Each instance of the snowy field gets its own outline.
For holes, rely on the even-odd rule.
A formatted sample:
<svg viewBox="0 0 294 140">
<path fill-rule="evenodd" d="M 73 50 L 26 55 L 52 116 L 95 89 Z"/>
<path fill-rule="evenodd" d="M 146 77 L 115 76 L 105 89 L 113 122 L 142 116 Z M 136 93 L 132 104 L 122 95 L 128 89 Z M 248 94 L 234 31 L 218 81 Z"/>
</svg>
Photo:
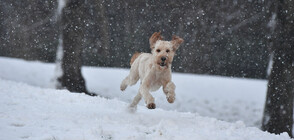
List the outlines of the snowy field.
<svg viewBox="0 0 294 140">
<path fill-rule="evenodd" d="M 139 105 L 136 113 L 130 113 L 126 111 L 128 105 L 136 94 L 139 85 L 127 88 L 125 92 L 120 92 L 119 87 L 120 83 L 124 77 L 128 74 L 128 69 L 88 67 L 83 67 L 82 71 L 87 83 L 87 86 L 90 91 L 97 93 L 104 97 L 91 97 L 83 94 L 71 93 L 65 90 L 57 90 L 52 88 L 53 83 L 51 79 L 54 77 L 55 64 L 51 64 L 10 58 L 0 57 L 0 133 L 1 135 L 0 140 L 24 140 L 28 139 L 39 140 L 69 140 L 126 139 L 175 139 L 182 140 L 186 139 L 209 140 L 282 140 L 290 139 L 286 133 L 279 135 L 274 135 L 259 130 L 265 98 L 266 86 L 266 81 L 260 80 L 219 77 L 217 76 L 204 76 L 192 74 L 187 74 L 173 73 L 173 80 L 176 85 L 176 100 L 174 104 L 169 104 L 166 100 L 162 90 L 153 93 L 157 107 L 155 110 L 148 110 L 142 101 Z"/>
</svg>

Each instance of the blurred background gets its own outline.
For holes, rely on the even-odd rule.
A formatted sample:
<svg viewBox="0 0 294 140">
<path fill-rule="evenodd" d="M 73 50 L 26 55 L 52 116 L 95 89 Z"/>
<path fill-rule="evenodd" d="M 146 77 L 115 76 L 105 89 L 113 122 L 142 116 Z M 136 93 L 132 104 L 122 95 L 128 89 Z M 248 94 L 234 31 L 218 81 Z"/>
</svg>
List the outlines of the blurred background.
<svg viewBox="0 0 294 140">
<path fill-rule="evenodd" d="M 85 34 L 82 53 L 83 65 L 110 67 L 129 67 L 129 61 L 132 55 L 135 51 L 144 52 L 150 52 L 149 45 L 149 38 L 154 32 L 161 31 L 166 40 L 170 40 L 172 35 L 177 35 L 183 38 L 185 42 L 178 51 L 173 63 L 173 71 L 179 72 L 203 74 L 228 76 L 254 78 L 265 79 L 267 75 L 267 67 L 269 60 L 270 42 L 271 38 L 270 35 L 272 23 L 271 20 L 272 15 L 269 11 L 272 1 L 255 0 L 239 1 L 241 0 L 211 1 L 204 0 L 166 1 L 167 0 L 159 1 L 153 0 L 149 1 L 133 0 L 86 0 L 80 13 L 85 20 L 85 26 L 81 27 Z M 55 62 L 57 48 L 59 41 L 60 34 L 58 18 L 58 0 L 33 0 L 23 1 L 1 0 L 0 7 L 0 56 L 14 57 L 30 60 L 39 60 L 45 62 Z"/>
</svg>

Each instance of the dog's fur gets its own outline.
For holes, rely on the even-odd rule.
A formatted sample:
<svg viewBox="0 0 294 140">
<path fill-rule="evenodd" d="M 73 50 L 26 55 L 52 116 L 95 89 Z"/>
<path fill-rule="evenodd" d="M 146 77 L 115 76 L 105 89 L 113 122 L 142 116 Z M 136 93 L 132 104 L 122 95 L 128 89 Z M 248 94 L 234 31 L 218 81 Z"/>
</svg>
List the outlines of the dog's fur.
<svg viewBox="0 0 294 140">
<path fill-rule="evenodd" d="M 120 88 L 123 91 L 129 86 L 135 85 L 140 78 L 141 83 L 138 94 L 135 97 L 133 101 L 130 105 L 131 108 L 136 108 L 137 105 L 143 96 L 148 109 L 153 109 L 157 108 L 154 102 L 154 99 L 150 93 L 150 91 L 154 91 L 158 90 L 163 85 L 163 90 L 169 103 L 173 103 L 175 99 L 175 84 L 171 80 L 171 64 L 176 51 L 184 40 L 177 36 L 173 36 L 171 41 L 163 41 L 160 32 L 156 32 L 150 37 L 149 41 L 151 50 L 151 54 L 149 53 L 136 53 L 132 56 L 130 64 L 131 64 L 130 74 L 122 81 Z"/>
</svg>

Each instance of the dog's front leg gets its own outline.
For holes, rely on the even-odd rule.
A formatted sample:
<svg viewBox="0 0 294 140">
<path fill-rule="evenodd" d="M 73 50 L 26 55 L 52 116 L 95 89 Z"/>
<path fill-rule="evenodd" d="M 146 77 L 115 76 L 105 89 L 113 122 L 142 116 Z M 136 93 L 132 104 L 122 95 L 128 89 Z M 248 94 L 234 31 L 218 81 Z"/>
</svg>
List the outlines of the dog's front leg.
<svg viewBox="0 0 294 140">
<path fill-rule="evenodd" d="M 175 84 L 171 81 L 170 80 L 167 84 L 163 85 L 163 90 L 166 95 L 167 100 L 169 103 L 173 103 L 175 99 Z"/>
<path fill-rule="evenodd" d="M 145 101 L 146 105 L 147 103 L 147 108 L 150 109 L 155 109 L 156 107 L 155 103 L 154 102 L 154 98 L 152 96 L 149 92 L 150 86 L 150 82 L 148 80 L 144 80 L 140 86 L 139 91 L 143 97 Z"/>
</svg>

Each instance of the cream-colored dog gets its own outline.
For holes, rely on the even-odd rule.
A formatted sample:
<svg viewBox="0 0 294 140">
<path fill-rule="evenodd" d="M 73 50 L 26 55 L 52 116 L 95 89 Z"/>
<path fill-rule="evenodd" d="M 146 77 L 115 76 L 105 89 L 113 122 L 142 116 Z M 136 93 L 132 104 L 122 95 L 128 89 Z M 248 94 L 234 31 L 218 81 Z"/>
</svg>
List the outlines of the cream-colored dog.
<svg viewBox="0 0 294 140">
<path fill-rule="evenodd" d="M 158 90 L 163 85 L 163 90 L 169 103 L 173 103 L 175 99 L 175 84 L 171 80 L 171 64 L 176 51 L 184 40 L 177 36 L 173 36 L 171 41 L 163 41 L 160 32 L 156 32 L 150 37 L 149 41 L 151 50 L 151 54 L 149 53 L 136 53 L 132 56 L 130 64 L 131 64 L 130 74 L 122 81 L 120 88 L 123 91 L 129 86 L 135 85 L 140 78 L 141 83 L 138 94 L 135 97 L 133 101 L 130 105 L 131 108 L 136 108 L 137 105 L 143 96 L 148 109 L 153 109 L 157 108 L 154 102 L 154 99 L 150 93 L 150 91 L 154 91 Z"/>
</svg>

